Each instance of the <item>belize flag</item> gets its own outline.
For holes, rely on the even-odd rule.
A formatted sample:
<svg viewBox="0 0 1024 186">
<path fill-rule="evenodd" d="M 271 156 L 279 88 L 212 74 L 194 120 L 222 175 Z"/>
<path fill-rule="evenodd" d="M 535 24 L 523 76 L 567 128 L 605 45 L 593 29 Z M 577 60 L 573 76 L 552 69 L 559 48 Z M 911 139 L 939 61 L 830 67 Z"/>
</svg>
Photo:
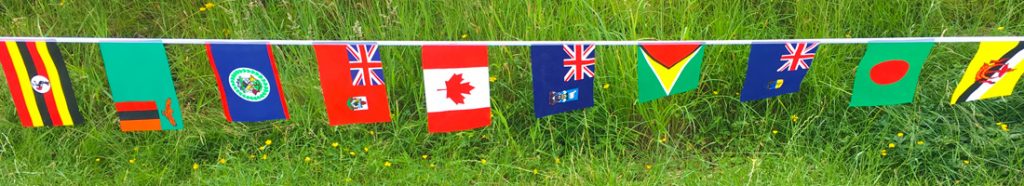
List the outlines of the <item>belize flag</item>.
<svg viewBox="0 0 1024 186">
<path fill-rule="evenodd" d="M 534 94 L 534 102 L 535 116 L 539 118 L 550 115 L 594 106 L 593 93 L 593 88 L 595 73 L 596 53 L 594 44 L 566 44 L 562 45 L 531 45 L 531 52 Z"/>
<path fill-rule="evenodd" d="M 289 118 L 286 104 L 277 71 L 271 46 L 267 44 L 207 44 L 208 55 L 211 65 L 216 76 L 225 115 L 229 122 L 254 122 Z"/>
<path fill-rule="evenodd" d="M 461 131 L 484 127 L 491 124 L 490 94 L 488 70 L 488 46 L 455 45 L 451 46 L 435 45 L 427 45 L 422 47 L 422 55 L 424 75 L 424 83 L 427 112 L 428 132 L 433 133 Z"/>
<path fill-rule="evenodd" d="M 741 101 L 749 101 L 763 99 L 799 91 L 801 83 L 808 71 L 815 56 L 817 49 L 818 43 L 810 42 L 793 42 L 795 43 L 775 44 L 752 44 L 747 71 L 747 75 L 741 95 Z"/>
</svg>

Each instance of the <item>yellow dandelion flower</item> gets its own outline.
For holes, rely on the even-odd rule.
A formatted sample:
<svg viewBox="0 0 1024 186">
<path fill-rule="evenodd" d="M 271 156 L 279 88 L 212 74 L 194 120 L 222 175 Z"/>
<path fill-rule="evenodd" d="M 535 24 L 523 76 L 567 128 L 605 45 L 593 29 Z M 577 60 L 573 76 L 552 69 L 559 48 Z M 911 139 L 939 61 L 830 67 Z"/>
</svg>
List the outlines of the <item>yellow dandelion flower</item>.
<svg viewBox="0 0 1024 186">
<path fill-rule="evenodd" d="M 193 171 L 194 170 L 198 170 L 199 166 L 199 164 L 198 163 L 194 163 L 192 166 Z"/>
<path fill-rule="evenodd" d="M 996 30 L 1002 31 L 1006 28 L 1002 26 L 1000 26 L 996 28 L 998 29 Z"/>
<path fill-rule="evenodd" d="M 203 6 L 208 9 L 212 8 L 216 5 L 214 3 L 210 2 L 207 3 Z"/>
<path fill-rule="evenodd" d="M 539 174 L 539 173 L 538 169 L 533 169 L 533 174 L 535 175 Z"/>
<path fill-rule="evenodd" d="M 425 160 L 429 158 L 429 156 L 425 154 L 420 157 L 423 157 L 421 158 Z"/>
<path fill-rule="evenodd" d="M 498 79 L 494 76 L 491 76 L 489 79 L 490 82 L 494 82 Z"/>
<path fill-rule="evenodd" d="M 266 146 L 268 146 L 272 144 L 273 143 L 271 139 L 268 139 L 264 142 Z"/>
<path fill-rule="evenodd" d="M 881 156 L 887 156 L 887 150 L 886 149 L 882 149 L 881 152 Z"/>
<path fill-rule="evenodd" d="M 356 156 L 356 153 L 351 151 L 348 153 L 352 156 Z"/>
<path fill-rule="evenodd" d="M 903 137 L 904 135 L 904 133 L 902 132 L 898 132 L 897 135 L 897 137 Z"/>
<path fill-rule="evenodd" d="M 376 135 L 376 132 L 372 130 L 368 132 L 370 133 L 368 134 L 372 135 Z"/>
<path fill-rule="evenodd" d="M 925 144 L 926 143 L 922 140 L 918 140 L 916 143 L 916 144 L 921 145 Z"/>
<path fill-rule="evenodd" d="M 268 157 L 268 155 L 267 154 L 263 154 L 261 157 L 262 160 L 266 160 Z"/>
<path fill-rule="evenodd" d="M 392 163 L 390 161 L 386 161 L 384 164 L 385 167 L 391 167 L 392 165 Z"/>
<path fill-rule="evenodd" d="M 464 34 L 462 35 L 461 36 L 462 39 L 467 39 L 468 38 L 468 34 Z"/>
<path fill-rule="evenodd" d="M 304 158 L 304 161 L 308 163 L 312 161 L 312 159 L 311 158 L 307 156 L 307 157 Z"/>
<path fill-rule="evenodd" d="M 775 134 L 777 134 L 780 132 L 778 130 L 773 129 L 772 132 L 773 136 Z"/>
<path fill-rule="evenodd" d="M 1005 125 L 1000 125 L 1001 130 L 1006 131 L 1008 131 L 1008 125 L 1004 124 Z"/>
<path fill-rule="evenodd" d="M 432 163 L 428 166 L 431 168 L 436 168 L 436 165 L 433 163 Z"/>
<path fill-rule="evenodd" d="M 100 158 L 96 158 L 95 161 L 95 162 L 99 162 L 102 160 Z"/>
<path fill-rule="evenodd" d="M 561 163 L 560 158 L 556 157 L 554 160 L 556 164 L 560 164 Z"/>
<path fill-rule="evenodd" d="M 345 178 L 344 181 L 347 182 L 351 182 L 354 180 L 351 178 Z"/>
<path fill-rule="evenodd" d="M 652 165 L 650 164 L 646 164 L 645 167 L 646 170 L 648 170 L 652 169 Z"/>
<path fill-rule="evenodd" d="M 790 117 L 791 121 L 796 122 L 797 122 L 799 118 L 798 116 L 794 114 L 795 115 L 791 115 Z"/>
<path fill-rule="evenodd" d="M 850 32 L 847 32 L 845 35 L 846 38 L 851 38 L 852 36 Z"/>
<path fill-rule="evenodd" d="M 62 6 L 65 4 L 65 0 L 60 0 L 59 5 Z"/>
<path fill-rule="evenodd" d="M 330 145 L 334 148 L 338 148 L 339 147 L 339 143 L 337 142 L 335 142 Z"/>
<path fill-rule="evenodd" d="M 481 158 L 480 163 L 486 165 L 487 164 L 487 160 L 486 159 L 482 159 Z"/>
<path fill-rule="evenodd" d="M 249 159 L 251 160 L 256 158 L 255 154 L 250 154 Z"/>
<path fill-rule="evenodd" d="M 970 164 L 970 160 L 963 160 L 963 163 L 966 165 Z"/>
<path fill-rule="evenodd" d="M 712 92 L 714 95 L 718 95 L 720 93 L 718 91 L 714 91 Z"/>
<path fill-rule="evenodd" d="M 611 86 L 607 83 L 606 83 L 602 86 L 603 89 L 607 89 Z"/>
<path fill-rule="evenodd" d="M 130 159 L 129 162 L 131 164 L 135 164 L 136 163 L 136 159 L 132 158 L 134 159 Z"/>
<path fill-rule="evenodd" d="M 139 147 L 135 147 L 134 146 L 133 151 L 138 152 L 139 151 Z"/>
<path fill-rule="evenodd" d="M 266 149 L 266 146 L 262 146 L 257 149 L 261 151 L 262 151 Z"/>
<path fill-rule="evenodd" d="M 227 162 L 227 160 L 222 158 L 218 160 L 218 163 L 221 164 L 226 164 Z"/>
<path fill-rule="evenodd" d="M 889 143 L 888 146 L 888 148 L 895 148 L 896 145 L 893 143 Z"/>
<path fill-rule="evenodd" d="M 364 147 L 363 150 L 364 152 L 368 152 L 369 151 L 368 147 Z"/>
<path fill-rule="evenodd" d="M 667 137 L 663 137 L 659 139 L 660 144 L 661 143 L 663 143 L 667 142 L 668 138 L 667 140 Z"/>
<path fill-rule="evenodd" d="M 204 12 L 208 9 L 204 7 L 200 7 L 199 10 L 200 12 Z"/>
</svg>

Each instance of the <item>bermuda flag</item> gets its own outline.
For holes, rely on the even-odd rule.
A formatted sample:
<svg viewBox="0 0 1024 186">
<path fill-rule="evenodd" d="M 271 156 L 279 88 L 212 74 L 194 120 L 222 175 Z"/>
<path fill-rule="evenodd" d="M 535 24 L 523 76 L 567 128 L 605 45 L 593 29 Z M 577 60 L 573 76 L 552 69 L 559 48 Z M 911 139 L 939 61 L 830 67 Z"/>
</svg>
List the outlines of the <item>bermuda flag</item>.
<svg viewBox="0 0 1024 186">
<path fill-rule="evenodd" d="M 207 44 L 208 55 L 211 65 L 216 76 L 225 115 L 229 122 L 254 122 L 289 118 L 286 104 L 277 71 L 271 46 L 267 44 Z"/>
<path fill-rule="evenodd" d="M 373 43 L 351 43 L 349 44 L 319 44 L 314 46 L 318 62 L 320 76 L 329 122 L 332 125 L 387 122 L 391 121 L 386 88 L 384 78 L 382 62 L 379 51 L 379 46 Z"/>
<path fill-rule="evenodd" d="M 422 46 L 422 56 L 424 72 L 424 83 L 428 116 L 428 131 L 432 133 L 460 131 L 478 128 L 490 125 L 491 119 L 489 90 L 488 59 L 488 48 L 484 46 L 428 46 Z"/>
<path fill-rule="evenodd" d="M 550 115 L 590 107 L 594 105 L 593 94 L 596 56 L 595 45 L 591 44 L 565 44 L 563 45 L 537 45 L 531 46 L 532 69 L 533 73 L 534 100 L 535 116 L 539 118 Z"/>
<path fill-rule="evenodd" d="M 741 101 L 749 101 L 763 99 L 799 91 L 801 83 L 811 67 L 811 63 L 814 58 L 819 43 L 809 42 L 792 42 L 794 43 L 776 44 L 760 44 L 756 43 L 751 46 L 751 50 L 748 62 L 747 75 L 740 98 Z"/>
</svg>

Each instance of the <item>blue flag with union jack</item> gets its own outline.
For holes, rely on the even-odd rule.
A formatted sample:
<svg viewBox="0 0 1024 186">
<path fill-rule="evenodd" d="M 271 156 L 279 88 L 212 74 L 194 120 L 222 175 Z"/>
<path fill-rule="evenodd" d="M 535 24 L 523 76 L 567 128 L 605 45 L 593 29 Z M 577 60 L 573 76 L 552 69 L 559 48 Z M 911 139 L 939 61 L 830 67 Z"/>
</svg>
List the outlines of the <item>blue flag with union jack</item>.
<svg viewBox="0 0 1024 186">
<path fill-rule="evenodd" d="M 802 82 L 809 69 L 814 58 L 817 50 L 818 43 L 808 42 L 793 42 L 795 43 L 775 44 L 752 44 L 748 62 L 747 75 L 741 95 L 741 101 L 748 101 L 768 98 L 799 91 Z"/>
<path fill-rule="evenodd" d="M 545 116 L 593 106 L 593 80 L 595 76 L 596 46 L 592 44 L 567 44 L 563 45 L 531 45 L 532 70 L 533 74 L 535 116 L 539 118 Z"/>
</svg>

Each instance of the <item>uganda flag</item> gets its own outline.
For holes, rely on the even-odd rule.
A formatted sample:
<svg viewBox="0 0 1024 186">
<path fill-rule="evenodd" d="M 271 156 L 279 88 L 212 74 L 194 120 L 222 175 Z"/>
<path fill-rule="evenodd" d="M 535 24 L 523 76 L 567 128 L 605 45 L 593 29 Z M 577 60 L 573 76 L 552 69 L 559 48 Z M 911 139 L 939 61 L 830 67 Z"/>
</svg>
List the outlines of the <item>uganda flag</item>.
<svg viewBox="0 0 1024 186">
<path fill-rule="evenodd" d="M 909 103 L 913 101 L 921 69 L 934 46 L 934 42 L 928 41 L 901 41 L 899 42 L 873 42 L 868 44 L 866 53 L 857 68 L 854 83 L 850 106 L 872 106 L 891 105 Z"/>
<path fill-rule="evenodd" d="M 182 115 L 172 79 L 165 50 L 163 44 L 158 42 L 150 43 L 100 43 L 100 48 L 118 118 L 120 122 L 120 129 L 124 132 L 165 130 L 179 130 L 183 128 Z"/>
<path fill-rule="evenodd" d="M 695 89 L 699 83 L 701 62 L 703 57 L 702 47 L 701 44 L 693 43 L 695 44 L 642 44 L 638 46 L 638 80 L 639 102 L 646 102 L 670 95 L 679 93 Z"/>
<path fill-rule="evenodd" d="M 3 41 L 0 45 L 0 65 L 3 69 L 15 105 L 15 109 L 24 127 L 59 126 L 71 126 L 81 123 L 83 120 L 78 108 L 70 78 L 57 43 L 39 41 L 27 42 Z"/>
<path fill-rule="evenodd" d="M 1024 42 L 1018 41 L 1013 41 L 1009 42 L 982 42 L 975 56 L 969 64 L 961 80 L 953 93 L 951 100 L 951 104 L 955 104 L 963 102 L 1005 96 L 1010 95 L 1024 71 L 1017 70 L 1017 66 L 1024 58 Z"/>
</svg>

